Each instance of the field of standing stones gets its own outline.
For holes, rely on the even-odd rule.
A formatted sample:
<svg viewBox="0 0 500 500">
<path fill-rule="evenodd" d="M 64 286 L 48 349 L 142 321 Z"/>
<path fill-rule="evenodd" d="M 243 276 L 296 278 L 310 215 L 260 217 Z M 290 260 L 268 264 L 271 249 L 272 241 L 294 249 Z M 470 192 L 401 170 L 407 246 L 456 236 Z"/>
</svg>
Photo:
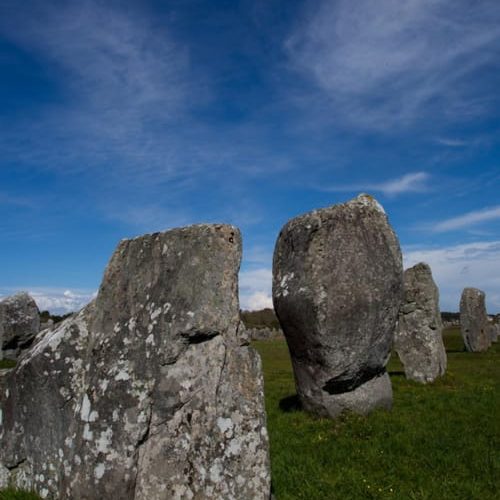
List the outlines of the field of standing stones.
<svg viewBox="0 0 500 500">
<path fill-rule="evenodd" d="M 0 498 L 17 498 L 15 490 L 33 491 L 33 498 L 78 499 L 209 499 L 330 498 L 361 498 L 357 492 L 350 496 L 332 489 L 327 493 L 281 493 L 280 479 L 283 455 L 279 452 L 280 430 L 275 412 L 290 412 L 285 403 L 269 408 L 272 379 L 264 381 L 260 355 L 249 343 L 258 333 L 247 330 L 239 317 L 238 276 L 242 251 L 241 233 L 234 225 L 193 225 L 121 241 L 109 261 L 96 298 L 83 309 L 60 323 L 40 326 L 39 310 L 31 297 L 23 292 L 0 301 L 0 491 Z M 290 355 L 296 393 L 290 400 L 311 428 L 328 429 L 353 417 L 361 428 L 394 407 L 392 375 L 387 367 L 392 351 L 396 352 L 407 380 L 415 382 L 414 392 L 423 391 L 447 374 L 447 360 L 439 302 L 439 293 L 429 266 L 423 262 L 403 271 L 400 245 L 383 209 L 373 197 L 364 194 L 346 203 L 313 211 L 288 221 L 278 236 L 273 259 L 273 303 Z M 460 331 L 467 354 L 488 352 L 500 334 L 500 319 L 487 315 L 484 291 L 465 287 L 460 302 Z M 431 491 L 399 496 L 388 485 L 385 491 L 365 491 L 367 498 L 440 498 Z M 499 470 L 497 449 L 490 458 L 493 470 Z M 277 334 L 272 341 L 273 349 L 284 343 Z"/>
</svg>

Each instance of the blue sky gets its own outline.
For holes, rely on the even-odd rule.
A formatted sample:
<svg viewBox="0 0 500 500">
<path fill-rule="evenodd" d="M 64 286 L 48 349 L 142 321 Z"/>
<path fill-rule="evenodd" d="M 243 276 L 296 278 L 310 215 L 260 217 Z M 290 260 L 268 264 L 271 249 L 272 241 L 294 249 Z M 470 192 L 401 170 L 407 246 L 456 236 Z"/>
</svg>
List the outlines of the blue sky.
<svg viewBox="0 0 500 500">
<path fill-rule="evenodd" d="M 242 307 L 259 308 L 270 304 L 271 256 L 279 229 L 291 216 L 347 200 L 361 192 L 371 192 L 384 206 L 401 242 L 407 266 L 423 260 L 430 264 L 440 288 L 442 310 L 456 310 L 463 286 L 476 286 L 486 291 L 489 312 L 500 312 L 500 3 L 496 0 L 359 0 L 125 1 L 1 1 L 0 10 L 0 296 L 22 289 L 32 292 L 41 307 L 57 312 L 77 309 L 93 296 L 111 253 L 120 239 L 191 223 L 226 222 L 239 225 L 245 242 L 240 285 Z"/>
</svg>

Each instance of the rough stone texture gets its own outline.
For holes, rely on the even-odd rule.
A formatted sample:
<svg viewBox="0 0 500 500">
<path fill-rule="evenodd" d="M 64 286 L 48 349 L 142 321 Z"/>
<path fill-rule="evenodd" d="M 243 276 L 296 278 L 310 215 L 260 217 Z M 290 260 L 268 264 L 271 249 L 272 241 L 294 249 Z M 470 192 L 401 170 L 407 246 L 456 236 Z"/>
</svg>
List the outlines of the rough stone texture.
<svg viewBox="0 0 500 500">
<path fill-rule="evenodd" d="M 489 322 L 490 343 L 496 343 L 498 340 L 498 336 L 500 332 L 500 323 Z"/>
<path fill-rule="evenodd" d="M 485 306 L 485 294 L 481 290 L 474 288 L 465 288 L 462 294 L 460 304 L 460 316 L 461 332 L 467 352 L 484 352 L 490 347 L 491 343 L 490 335 L 488 325 L 488 318 Z"/>
<path fill-rule="evenodd" d="M 21 487 L 35 489 L 44 497 L 64 499 L 268 499 L 270 494 L 270 474 L 260 359 L 239 331 L 238 273 L 241 256 L 241 237 L 236 227 L 223 225 L 198 225 L 121 241 L 106 270 L 97 298 L 77 315 L 40 334 L 34 345 L 6 377 L 6 388 L 0 396 L 0 483 L 8 480 Z"/>
<path fill-rule="evenodd" d="M 23 292 L 18 294 L 8 297 L 0 302 L 0 359 L 7 359 L 16 360 L 22 352 L 30 346 L 40 329 L 40 319 L 38 307 L 33 299 L 26 293 Z"/>
<path fill-rule="evenodd" d="M 297 391 L 304 407 L 313 413 L 334 417 L 346 410 L 364 414 L 378 407 L 390 408 L 392 403 L 392 388 L 385 366 L 388 361 L 402 295 L 402 262 L 399 244 L 382 208 L 371 196 L 361 195 L 350 202 L 311 212 L 291 220 L 282 229 L 275 248 L 273 267 L 273 297 L 275 309 L 289 346 L 294 370 Z"/>
<path fill-rule="evenodd" d="M 420 263 L 404 271 L 404 297 L 399 315 L 398 328 L 396 329 L 394 346 L 404 367 L 406 377 L 413 380 L 424 383 L 431 382 L 445 373 L 447 362 L 446 353 L 442 337 L 442 325 L 439 307 L 439 291 L 433 279 L 430 267 L 424 263 Z"/>
</svg>

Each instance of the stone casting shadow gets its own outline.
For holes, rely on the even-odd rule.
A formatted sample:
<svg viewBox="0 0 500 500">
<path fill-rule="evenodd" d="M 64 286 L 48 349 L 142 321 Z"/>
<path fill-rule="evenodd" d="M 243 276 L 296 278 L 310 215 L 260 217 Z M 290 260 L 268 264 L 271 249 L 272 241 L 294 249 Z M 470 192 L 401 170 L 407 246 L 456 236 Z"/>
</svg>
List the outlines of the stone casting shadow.
<svg viewBox="0 0 500 500">
<path fill-rule="evenodd" d="M 279 404 L 279 408 L 284 412 L 293 412 L 302 410 L 302 405 L 299 398 L 297 394 L 295 394 L 286 397 L 280 400 Z"/>
</svg>

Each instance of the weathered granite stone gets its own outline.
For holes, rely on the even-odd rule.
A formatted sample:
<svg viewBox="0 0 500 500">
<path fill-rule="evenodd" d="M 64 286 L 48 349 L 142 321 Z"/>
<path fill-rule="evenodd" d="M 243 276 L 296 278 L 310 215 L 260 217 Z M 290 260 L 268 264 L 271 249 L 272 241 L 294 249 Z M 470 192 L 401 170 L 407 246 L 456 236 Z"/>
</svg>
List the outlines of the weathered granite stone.
<svg viewBox="0 0 500 500">
<path fill-rule="evenodd" d="M 38 307 L 33 299 L 26 293 L 22 292 L 12 296 L 8 297 L 0 302 L 0 359 L 9 359 L 16 360 L 23 350 L 27 349 L 32 343 L 40 328 L 40 319 Z"/>
<path fill-rule="evenodd" d="M 298 394 L 305 409 L 317 414 L 334 417 L 347 410 L 364 414 L 378 407 L 390 408 L 392 403 L 392 388 L 385 366 L 388 361 L 402 295 L 402 260 L 398 241 L 381 206 L 370 195 L 361 195 L 350 202 L 311 212 L 291 220 L 282 229 L 275 248 L 273 266 L 273 297 L 275 309 L 289 346 Z"/>
<path fill-rule="evenodd" d="M 465 288 L 462 294 L 460 304 L 460 316 L 461 332 L 467 352 L 481 352 L 485 351 L 490 347 L 491 343 L 488 325 L 488 319 L 485 304 L 485 294 L 481 290 L 474 288 Z"/>
<path fill-rule="evenodd" d="M 404 271 L 404 297 L 399 315 L 398 328 L 396 329 L 394 346 L 404 367 L 406 378 L 424 383 L 431 382 L 445 373 L 447 362 L 446 353 L 442 337 L 442 325 L 439 307 L 439 291 L 433 279 L 430 267 L 424 263 L 420 263 Z"/>
<path fill-rule="evenodd" d="M 6 388 L 1 395 L 0 456 L 0 481 L 8 468 L 8 481 L 25 488 L 34 488 L 43 497 L 86 500 L 103 499 L 268 499 L 270 494 L 270 475 L 260 358 L 239 333 L 238 271 L 241 257 L 241 239 L 238 229 L 225 225 L 198 225 L 121 241 L 106 270 L 97 298 L 77 315 L 41 333 L 15 369 L 6 376 Z"/>
<path fill-rule="evenodd" d="M 498 341 L 498 336 L 500 332 L 500 323 L 489 322 L 490 343 L 494 343 Z"/>
</svg>

